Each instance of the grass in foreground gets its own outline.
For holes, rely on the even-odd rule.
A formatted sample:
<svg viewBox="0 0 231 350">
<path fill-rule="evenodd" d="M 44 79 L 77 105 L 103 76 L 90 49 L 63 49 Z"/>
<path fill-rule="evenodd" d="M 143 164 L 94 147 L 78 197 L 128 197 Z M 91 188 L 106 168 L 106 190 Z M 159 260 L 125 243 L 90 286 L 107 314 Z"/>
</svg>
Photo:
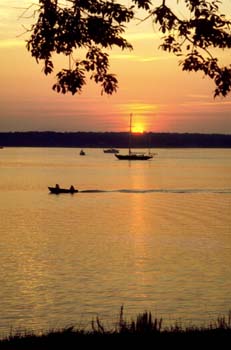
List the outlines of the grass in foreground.
<svg viewBox="0 0 231 350">
<path fill-rule="evenodd" d="M 148 346 L 148 348 L 163 348 L 164 345 L 174 346 L 175 345 L 184 345 L 184 349 L 192 348 L 193 345 L 198 345 L 208 349 L 208 345 L 216 346 L 220 349 L 229 347 L 231 339 L 231 311 L 228 315 L 228 318 L 224 317 L 219 318 L 214 322 L 205 327 L 197 327 L 193 326 L 184 328 L 176 324 L 164 329 L 162 319 L 153 318 L 150 312 L 145 312 L 137 316 L 136 320 L 128 322 L 124 320 L 123 313 L 123 306 L 121 310 L 118 325 L 112 330 L 106 330 L 98 318 L 92 322 L 92 330 L 88 331 L 71 327 L 45 332 L 41 335 L 37 335 L 32 333 L 17 334 L 11 335 L 6 338 L 0 340 L 0 350 L 22 350 L 71 349 L 84 349 L 89 347 L 106 346 L 107 350 L 118 346 L 123 347 L 139 346 L 142 349 Z"/>
</svg>

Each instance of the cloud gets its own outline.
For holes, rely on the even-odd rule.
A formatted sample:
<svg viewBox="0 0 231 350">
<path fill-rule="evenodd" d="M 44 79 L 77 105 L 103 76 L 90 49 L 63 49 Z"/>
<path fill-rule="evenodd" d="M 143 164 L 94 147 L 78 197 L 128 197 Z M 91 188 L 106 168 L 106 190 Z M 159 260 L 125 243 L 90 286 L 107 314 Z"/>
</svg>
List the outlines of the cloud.
<svg viewBox="0 0 231 350">
<path fill-rule="evenodd" d="M 118 54 L 113 54 L 114 53 L 110 54 L 110 56 L 111 59 L 120 60 L 129 60 L 135 62 L 147 62 L 160 61 L 167 60 L 175 58 L 175 56 L 171 55 L 157 55 L 153 54 L 152 56 L 146 56 L 148 55 L 143 56 L 134 54 L 122 54 L 124 53 Z"/>
<path fill-rule="evenodd" d="M 3 39 L 1 40 L 0 38 L 0 48 L 4 48 L 19 47 L 25 46 L 25 42 L 24 40 L 14 39 Z"/>
<path fill-rule="evenodd" d="M 180 103 L 179 106 L 183 106 L 200 107 L 205 107 L 222 108 L 224 110 L 231 107 L 231 101 L 210 101 L 204 102 L 199 100 L 197 101 L 187 101 L 183 103 Z"/>
<path fill-rule="evenodd" d="M 137 41 L 152 40 L 160 39 L 163 35 L 162 33 L 148 32 L 138 32 L 136 33 L 128 33 L 125 35 L 124 35 L 128 41 Z"/>
</svg>

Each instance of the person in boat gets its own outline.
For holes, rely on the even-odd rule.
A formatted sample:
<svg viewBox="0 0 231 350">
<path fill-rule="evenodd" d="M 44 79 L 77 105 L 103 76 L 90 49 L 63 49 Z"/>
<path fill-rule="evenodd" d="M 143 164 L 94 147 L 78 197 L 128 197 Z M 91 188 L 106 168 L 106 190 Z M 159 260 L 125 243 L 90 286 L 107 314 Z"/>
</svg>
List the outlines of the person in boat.
<svg viewBox="0 0 231 350">
<path fill-rule="evenodd" d="M 59 184 L 56 184 L 55 187 L 58 191 L 60 188 Z"/>
<path fill-rule="evenodd" d="M 70 192 L 74 192 L 75 190 L 74 186 L 72 184 L 70 187 Z"/>
</svg>

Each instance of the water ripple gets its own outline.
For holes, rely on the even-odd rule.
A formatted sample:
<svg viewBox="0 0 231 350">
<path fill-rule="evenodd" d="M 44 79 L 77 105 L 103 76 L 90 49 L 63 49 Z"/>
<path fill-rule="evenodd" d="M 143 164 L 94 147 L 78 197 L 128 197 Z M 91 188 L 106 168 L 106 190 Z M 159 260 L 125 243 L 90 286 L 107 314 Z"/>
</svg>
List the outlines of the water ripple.
<svg viewBox="0 0 231 350">
<path fill-rule="evenodd" d="M 79 193 L 109 193 L 113 192 L 124 193 L 136 193 L 140 194 L 151 193 L 167 193 L 182 194 L 180 193 L 187 194 L 195 194 L 199 193 L 206 194 L 206 193 L 213 194 L 229 194 L 231 193 L 231 189 L 196 189 L 193 188 L 189 189 L 121 189 L 109 190 L 97 189 L 79 190 L 78 194 Z"/>
</svg>

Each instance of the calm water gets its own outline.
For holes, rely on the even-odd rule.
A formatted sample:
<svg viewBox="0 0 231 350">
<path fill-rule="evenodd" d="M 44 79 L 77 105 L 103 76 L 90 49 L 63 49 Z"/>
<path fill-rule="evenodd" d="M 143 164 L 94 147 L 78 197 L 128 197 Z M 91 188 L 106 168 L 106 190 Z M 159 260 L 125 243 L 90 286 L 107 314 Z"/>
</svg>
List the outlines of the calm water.
<svg viewBox="0 0 231 350">
<path fill-rule="evenodd" d="M 45 330 L 72 324 L 88 328 L 92 319 L 98 315 L 106 327 L 118 320 L 120 305 L 124 305 L 125 316 L 128 320 L 146 310 L 163 319 L 165 324 L 180 321 L 201 325 L 227 314 L 231 306 L 231 149 L 160 149 L 155 159 L 145 162 L 118 161 L 112 154 L 104 154 L 101 149 L 86 149 L 87 156 L 79 157 L 79 149 L 17 148 L 5 148 L 0 151 L 0 188 L 1 192 L 0 207 L 0 269 L 1 283 L 0 334 L 5 334 L 14 329 Z M 80 190 L 98 190 L 72 195 L 66 194 L 57 196 L 49 194 L 47 187 L 56 183 L 66 187 L 72 184 Z"/>
</svg>

